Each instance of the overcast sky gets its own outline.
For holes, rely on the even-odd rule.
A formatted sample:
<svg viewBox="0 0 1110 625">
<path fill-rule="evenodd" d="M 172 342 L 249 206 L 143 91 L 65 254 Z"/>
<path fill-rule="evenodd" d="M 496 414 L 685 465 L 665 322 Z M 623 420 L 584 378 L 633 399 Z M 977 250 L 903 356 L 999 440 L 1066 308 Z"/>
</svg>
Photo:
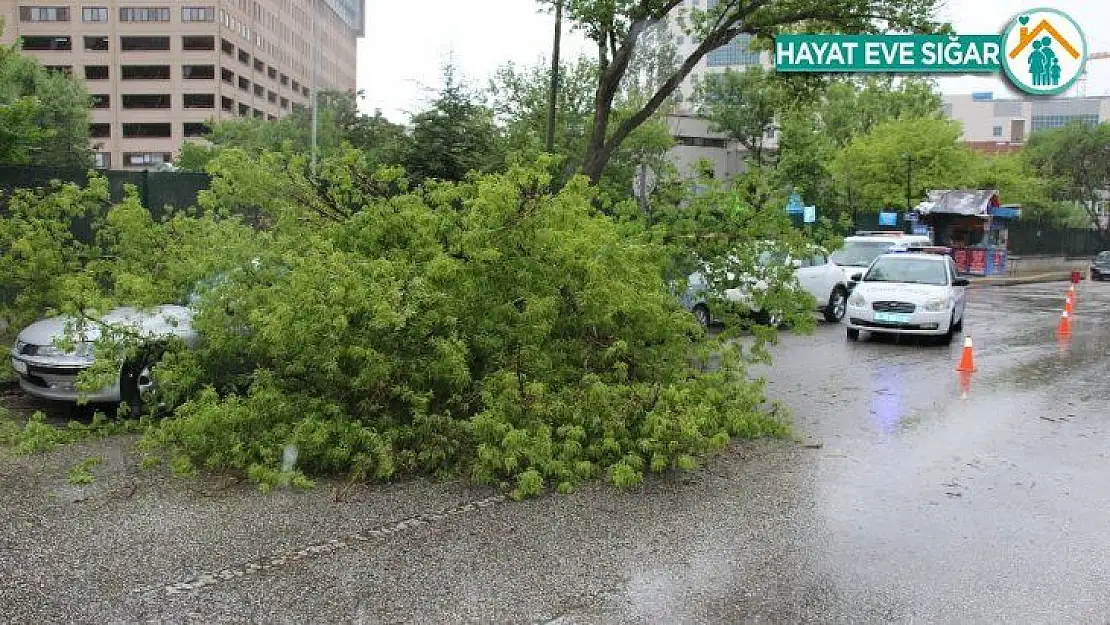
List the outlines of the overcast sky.
<svg viewBox="0 0 1110 625">
<path fill-rule="evenodd" d="M 539 12 L 535 0 L 367 0 L 367 35 L 359 42 L 358 86 L 367 93 L 363 106 L 367 113 L 379 108 L 394 121 L 406 121 L 409 111 L 419 110 L 427 95 L 427 89 L 439 85 L 441 65 L 450 58 L 466 78 L 484 86 L 496 68 L 510 61 L 525 65 L 532 65 L 550 52 L 553 17 Z M 1090 51 L 1110 51 L 1110 21 L 1098 18 L 1106 9 L 1106 0 L 947 0 L 941 18 L 952 22 L 960 34 L 999 33 L 1009 18 L 1025 8 L 1054 7 L 1071 15 L 1085 31 Z M 1001 94 L 1009 92 L 1009 85 L 996 77 L 965 77 L 941 78 L 941 89 L 949 94 L 988 90 Z M 1088 95 L 1110 94 L 1110 59 L 1089 63 Z M 564 32 L 564 55 L 591 53 L 591 48 L 580 34 Z"/>
</svg>

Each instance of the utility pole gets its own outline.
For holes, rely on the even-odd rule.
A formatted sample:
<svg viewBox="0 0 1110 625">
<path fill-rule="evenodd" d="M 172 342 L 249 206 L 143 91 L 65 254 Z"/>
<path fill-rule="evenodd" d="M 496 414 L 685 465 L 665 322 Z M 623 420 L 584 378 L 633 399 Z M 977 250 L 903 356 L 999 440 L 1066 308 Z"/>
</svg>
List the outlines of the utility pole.
<svg viewBox="0 0 1110 625">
<path fill-rule="evenodd" d="M 317 44 L 315 28 L 316 14 L 317 9 L 316 4 L 316 0 L 313 0 L 310 4 L 312 13 L 311 20 L 311 34 L 312 48 L 311 61 L 312 65 L 311 72 L 311 90 L 312 94 L 311 103 L 311 170 L 314 177 L 317 172 L 317 149 L 318 105 L 317 68 Z"/>
<path fill-rule="evenodd" d="M 554 152 L 556 106 L 558 94 L 560 61 L 561 27 L 564 0 L 556 0 L 555 17 L 555 27 L 553 45 L 550 88 L 546 134 L 546 150 L 549 154 Z"/>
<path fill-rule="evenodd" d="M 912 171 L 913 158 L 912 155 L 907 153 L 905 156 L 907 160 L 906 187 L 906 208 L 907 214 L 912 210 L 911 201 Z"/>
</svg>

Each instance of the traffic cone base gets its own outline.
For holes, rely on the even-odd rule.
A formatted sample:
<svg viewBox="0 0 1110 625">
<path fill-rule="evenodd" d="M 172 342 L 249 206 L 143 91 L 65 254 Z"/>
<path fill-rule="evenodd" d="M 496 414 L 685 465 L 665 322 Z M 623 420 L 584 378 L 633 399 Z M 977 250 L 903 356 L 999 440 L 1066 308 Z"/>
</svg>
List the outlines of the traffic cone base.
<svg viewBox="0 0 1110 625">
<path fill-rule="evenodd" d="M 1071 329 L 1070 316 L 1068 310 L 1064 309 L 1057 331 L 1057 334 L 1062 337 L 1067 337 L 1071 335 Z"/>
<path fill-rule="evenodd" d="M 960 362 L 956 370 L 963 373 L 968 373 L 977 371 L 974 363 L 972 338 L 966 335 Z"/>
</svg>

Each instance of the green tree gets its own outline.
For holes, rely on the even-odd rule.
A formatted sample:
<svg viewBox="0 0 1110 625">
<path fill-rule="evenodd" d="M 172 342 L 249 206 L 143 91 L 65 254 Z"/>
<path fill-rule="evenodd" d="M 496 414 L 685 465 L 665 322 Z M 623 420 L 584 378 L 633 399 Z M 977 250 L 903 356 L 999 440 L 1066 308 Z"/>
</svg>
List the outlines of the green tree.
<svg viewBox="0 0 1110 625">
<path fill-rule="evenodd" d="M 374 164 L 399 164 L 407 152 L 409 139 L 403 127 L 392 123 L 378 112 L 372 117 L 359 113 L 358 102 L 363 92 L 325 91 L 320 92 L 317 97 L 317 151 L 321 156 L 338 153 L 345 144 L 366 151 Z M 204 171 L 206 166 L 221 149 L 233 147 L 256 153 L 289 149 L 296 152 L 309 153 L 311 149 L 312 112 L 310 107 L 295 106 L 291 113 L 277 120 L 267 120 L 255 117 L 227 120 L 212 124 L 203 142 L 190 141 L 183 144 L 175 165 L 189 171 Z"/>
<path fill-rule="evenodd" d="M 695 91 L 699 114 L 712 123 L 711 130 L 724 134 L 745 148 L 749 162 L 760 168 L 765 162 L 765 147 L 769 134 L 775 130 L 776 115 L 785 108 L 785 93 L 779 80 L 760 66 L 752 66 L 741 72 L 728 69 L 724 72 L 711 74 L 701 79 Z"/>
<path fill-rule="evenodd" d="M 836 156 L 832 168 L 840 186 L 850 185 L 862 212 L 877 212 L 885 207 L 904 207 L 908 199 L 912 206 L 923 199 L 927 190 L 958 188 L 971 184 L 977 157 L 960 141 L 961 129 L 957 122 L 945 119 L 906 117 L 879 123 L 867 133 L 856 137 Z"/>
<path fill-rule="evenodd" d="M 1072 220 L 1072 211 L 1067 203 L 1054 199 L 1050 182 L 1041 177 L 1028 161 L 1027 156 L 1023 153 L 1003 154 L 983 158 L 976 170 L 972 184 L 972 188 L 991 189 L 998 189 L 1002 202 L 1009 204 L 1020 204 L 1023 210 L 1022 219 L 1026 221 L 1036 221 L 1041 223 L 1064 226 Z"/>
<path fill-rule="evenodd" d="M 60 72 L 46 71 L 35 58 L 22 54 L 18 45 L 0 46 L 0 164 L 66 167 L 88 167 L 92 165 L 89 140 L 89 113 L 91 101 L 83 83 L 73 79 Z M 0 33 L 4 26 L 0 22 Z"/>
<path fill-rule="evenodd" d="M 1023 149 L 1033 167 L 1048 183 L 1054 198 L 1079 205 L 1087 214 L 1092 224 L 1103 239 L 1108 239 L 1108 224 L 1097 212 L 1097 203 L 1105 200 L 1110 184 L 1110 124 L 1089 125 L 1081 122 L 1074 122 L 1062 128 L 1033 133 Z"/>
<path fill-rule="evenodd" d="M 776 33 L 791 29 L 814 31 L 865 32 L 891 30 L 932 30 L 937 26 L 933 21 L 937 0 L 777 0 L 762 2 L 720 1 L 707 10 L 690 7 L 679 23 L 685 35 L 694 36 L 699 43 L 690 53 L 679 59 L 675 70 L 629 115 L 614 123 L 612 112 L 637 47 L 652 26 L 676 16 L 671 13 L 684 4 L 681 0 L 567 0 L 566 15 L 596 46 L 599 70 L 591 132 L 582 171 L 594 182 L 598 181 L 616 150 L 635 128 L 652 118 L 662 105 L 670 100 L 676 87 L 709 52 L 726 44 L 742 33 L 772 38 Z M 539 0 L 541 4 L 552 6 L 555 0 Z"/>
<path fill-rule="evenodd" d="M 457 77 L 453 66 L 449 64 L 443 68 L 443 83 L 428 108 L 412 117 L 412 140 L 405 158 L 406 169 L 414 180 L 462 180 L 470 172 L 488 172 L 497 170 L 504 165 L 503 141 L 496 123 L 493 110 L 483 103 L 479 93 Z"/>
</svg>

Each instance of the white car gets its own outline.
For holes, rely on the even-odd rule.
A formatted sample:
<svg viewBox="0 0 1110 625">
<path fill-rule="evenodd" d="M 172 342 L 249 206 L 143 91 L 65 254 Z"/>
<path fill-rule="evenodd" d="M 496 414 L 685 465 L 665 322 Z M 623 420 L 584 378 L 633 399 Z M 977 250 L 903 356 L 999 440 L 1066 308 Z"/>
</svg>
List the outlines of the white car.
<svg viewBox="0 0 1110 625">
<path fill-rule="evenodd" d="M 56 346 L 56 342 L 65 337 L 68 326 L 74 322 L 72 318 L 60 316 L 40 320 L 21 330 L 10 352 L 12 366 L 19 378 L 20 388 L 29 395 L 46 400 L 76 403 L 81 395 L 76 387 L 76 376 L 93 365 L 92 345 L 101 334 L 99 325 L 91 324 L 84 329 L 73 349 L 64 350 Z M 179 305 L 162 305 L 150 310 L 141 310 L 129 307 L 117 308 L 99 318 L 102 323 L 140 334 L 148 347 L 137 361 L 122 364 L 119 378 L 107 387 L 84 394 L 87 400 L 94 403 L 127 403 L 133 412 L 140 409 L 143 395 L 153 389 L 152 366 L 157 363 L 159 343 L 173 337 L 181 338 L 189 347 L 195 344 L 197 336 L 191 325 L 193 310 Z"/>
<path fill-rule="evenodd" d="M 878 232 L 861 232 L 845 238 L 842 247 L 831 255 L 831 260 L 843 270 L 845 282 L 850 283 L 852 275 L 865 272 L 874 260 L 883 253 L 907 249 L 912 246 L 931 246 L 930 237 L 923 235 L 909 235 L 902 232 Z"/>
<path fill-rule="evenodd" d="M 959 277 L 954 261 L 948 254 L 911 249 L 906 252 L 887 253 L 878 257 L 862 275 L 856 274 L 859 279 L 848 301 L 847 320 L 847 338 L 853 341 L 858 340 L 861 332 L 937 336 L 950 343 L 955 333 L 962 331 L 966 304 L 966 289 L 970 281 Z"/>
<path fill-rule="evenodd" d="M 758 268 L 770 267 L 776 262 L 793 264 L 795 277 L 799 286 L 818 301 L 818 311 L 830 322 L 840 322 L 846 313 L 848 292 L 842 271 L 820 248 L 814 247 L 809 258 L 793 259 L 765 251 L 759 257 Z M 738 281 L 733 273 L 727 273 L 727 280 L 739 282 L 738 286 L 725 290 L 725 296 L 728 301 L 744 305 L 755 313 L 761 323 L 777 326 L 781 321 L 779 315 L 758 310 L 753 297 L 753 292 L 768 289 L 768 276 L 742 276 Z M 708 326 L 714 318 L 705 295 L 709 288 L 705 271 L 692 274 L 688 277 L 687 291 L 682 298 L 683 306 L 692 312 L 702 326 Z"/>
</svg>

